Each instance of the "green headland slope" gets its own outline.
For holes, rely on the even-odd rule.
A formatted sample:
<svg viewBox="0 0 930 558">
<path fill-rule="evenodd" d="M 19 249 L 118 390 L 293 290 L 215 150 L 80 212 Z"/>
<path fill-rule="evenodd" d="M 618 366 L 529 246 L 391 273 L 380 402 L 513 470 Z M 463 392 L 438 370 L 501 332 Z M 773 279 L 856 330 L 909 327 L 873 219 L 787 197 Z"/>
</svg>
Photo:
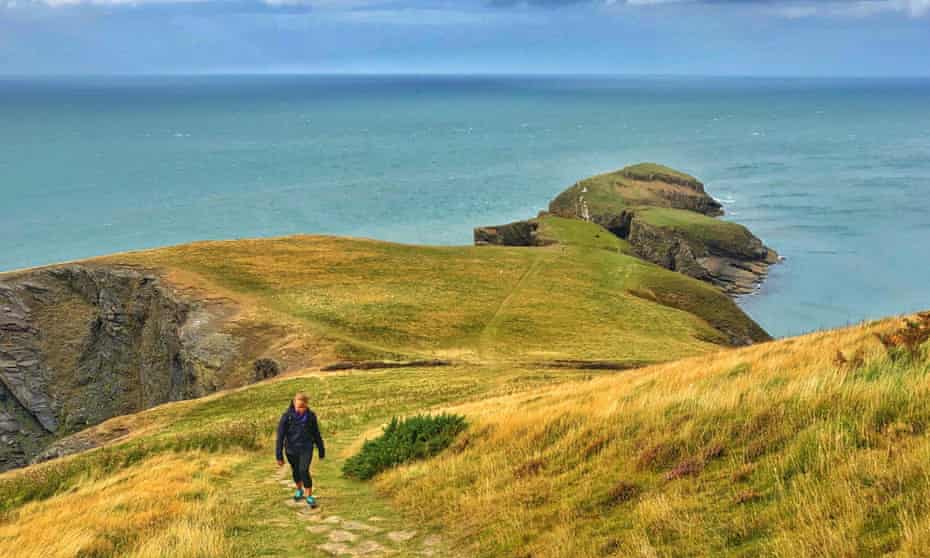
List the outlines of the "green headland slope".
<svg viewBox="0 0 930 558">
<path fill-rule="evenodd" d="M 537 231 L 542 225 L 541 220 L 553 216 L 597 224 L 626 242 L 623 251 L 671 270 L 711 283 L 730 295 L 742 295 L 754 291 L 767 275 L 768 267 L 778 261 L 778 255 L 742 225 L 718 219 L 723 213 L 722 205 L 707 194 L 703 183 L 688 174 L 655 163 L 643 163 L 585 179 L 564 190 L 551 201 L 547 212 L 536 218 L 495 227 L 480 227 L 475 230 L 475 242 L 479 245 L 493 244 L 523 246 L 540 246 L 551 242 Z"/>
</svg>

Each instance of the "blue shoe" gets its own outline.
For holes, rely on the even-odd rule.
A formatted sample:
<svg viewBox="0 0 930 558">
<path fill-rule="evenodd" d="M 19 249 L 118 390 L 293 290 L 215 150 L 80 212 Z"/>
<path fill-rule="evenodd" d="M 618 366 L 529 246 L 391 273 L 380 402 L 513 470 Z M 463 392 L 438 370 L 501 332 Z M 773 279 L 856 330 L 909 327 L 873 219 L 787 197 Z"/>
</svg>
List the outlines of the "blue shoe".
<svg viewBox="0 0 930 558">
<path fill-rule="evenodd" d="M 302 489 L 297 489 L 293 497 L 294 501 L 298 501 L 302 499 L 304 497 L 304 493 Z"/>
<path fill-rule="evenodd" d="M 318 504 L 317 505 L 316 499 L 311 495 L 307 495 L 306 500 L 307 504 L 312 508 L 316 508 Z"/>
</svg>

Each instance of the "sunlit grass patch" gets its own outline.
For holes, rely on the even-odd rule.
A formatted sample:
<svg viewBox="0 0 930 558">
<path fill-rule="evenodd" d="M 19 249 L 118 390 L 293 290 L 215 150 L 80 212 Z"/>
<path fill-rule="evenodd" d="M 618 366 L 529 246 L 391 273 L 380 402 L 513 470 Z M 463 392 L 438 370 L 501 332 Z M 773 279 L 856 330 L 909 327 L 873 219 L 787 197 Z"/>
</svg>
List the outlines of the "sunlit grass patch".
<svg viewBox="0 0 930 558">
<path fill-rule="evenodd" d="M 42 501 L 19 507 L 0 527 L 0 542 L 5 557 L 35 557 L 111 556 L 203 558 L 230 555 L 231 547 L 223 531 L 225 519 L 238 511 L 223 498 L 223 491 L 230 488 L 228 483 L 220 483 L 243 458 L 234 454 L 220 456 L 200 451 L 157 455 L 112 472 L 104 477 L 76 478 Z"/>
<path fill-rule="evenodd" d="M 419 520 L 441 525 L 475 556 L 516 555 L 517 540 L 523 551 L 542 556 L 721 555 L 830 555 L 838 549 L 847 556 L 913 551 L 916 541 L 926 540 L 930 444 L 924 434 L 930 422 L 930 361 L 892 358 L 874 334 L 894 332 L 902 322 L 890 320 L 636 370 L 579 384 L 568 384 L 452 408 L 472 421 L 461 450 L 391 471 L 376 480 L 380 488 Z M 861 353 L 868 376 L 834 362 L 836 350 Z M 558 541 L 554 524 L 574 535 Z"/>
</svg>

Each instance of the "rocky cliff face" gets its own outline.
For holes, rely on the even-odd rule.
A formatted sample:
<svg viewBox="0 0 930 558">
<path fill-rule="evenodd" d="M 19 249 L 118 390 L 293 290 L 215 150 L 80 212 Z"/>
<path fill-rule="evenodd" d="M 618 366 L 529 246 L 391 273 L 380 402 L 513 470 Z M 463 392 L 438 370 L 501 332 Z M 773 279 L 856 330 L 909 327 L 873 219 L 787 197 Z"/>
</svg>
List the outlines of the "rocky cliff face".
<svg viewBox="0 0 930 558">
<path fill-rule="evenodd" d="M 714 217 L 721 216 L 725 213 L 722 204 L 706 193 L 704 184 L 695 178 L 679 176 L 669 173 L 654 172 L 645 174 L 633 167 L 621 170 L 620 174 L 631 180 L 650 184 L 654 193 L 668 201 L 669 207 L 693 211 Z"/>
<path fill-rule="evenodd" d="M 767 275 L 769 266 L 778 261 L 778 255 L 764 245 L 757 237 L 750 235 L 746 242 L 737 246 L 733 246 L 704 241 L 671 229 L 653 226 L 634 216 L 631 221 L 627 239 L 634 252 L 641 258 L 666 268 L 695 278 L 713 283 L 729 294 L 735 296 L 753 292 Z"/>
<path fill-rule="evenodd" d="M 69 265 L 0 277 L 0 471 L 25 465 L 56 439 L 117 415 L 135 412 L 164 402 L 201 396 L 225 387 L 228 365 L 238 354 L 238 341 L 219 327 L 229 312 L 185 299 L 175 293 L 156 276 L 133 269 L 109 266 Z"/>
</svg>

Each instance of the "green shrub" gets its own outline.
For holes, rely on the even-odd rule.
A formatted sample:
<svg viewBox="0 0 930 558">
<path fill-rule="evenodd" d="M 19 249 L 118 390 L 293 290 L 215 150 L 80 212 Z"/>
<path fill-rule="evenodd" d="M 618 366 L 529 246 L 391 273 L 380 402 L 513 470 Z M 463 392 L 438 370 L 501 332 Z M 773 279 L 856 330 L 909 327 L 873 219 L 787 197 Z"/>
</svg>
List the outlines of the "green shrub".
<svg viewBox="0 0 930 558">
<path fill-rule="evenodd" d="M 401 420 L 394 417 L 379 437 L 365 442 L 360 452 L 346 461 L 342 470 L 345 476 L 364 480 L 370 479 L 380 472 L 400 464 L 433 456 L 450 445 L 458 434 L 466 428 L 467 424 L 463 416 L 450 414 L 432 415 L 419 415 Z"/>
</svg>

